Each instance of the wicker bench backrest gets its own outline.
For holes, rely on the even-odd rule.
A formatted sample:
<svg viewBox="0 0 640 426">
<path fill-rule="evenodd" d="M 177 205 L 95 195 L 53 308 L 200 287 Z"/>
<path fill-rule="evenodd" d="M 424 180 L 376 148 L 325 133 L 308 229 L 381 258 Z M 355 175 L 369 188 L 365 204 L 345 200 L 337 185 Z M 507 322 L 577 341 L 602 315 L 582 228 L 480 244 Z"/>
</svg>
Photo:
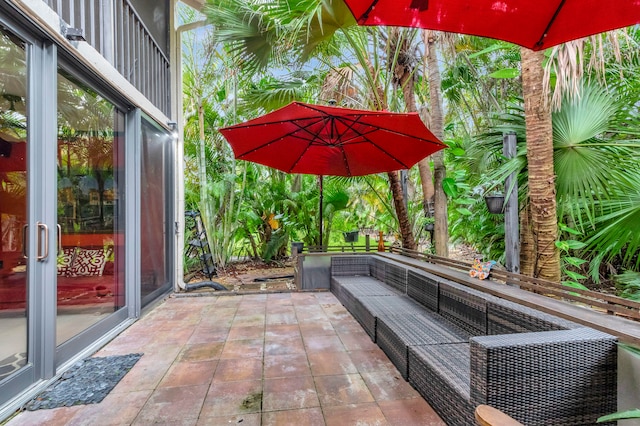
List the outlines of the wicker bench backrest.
<svg viewBox="0 0 640 426">
<path fill-rule="evenodd" d="M 440 281 L 439 286 L 439 313 L 444 317 L 473 335 L 487 335 L 487 299 L 480 293 L 448 281 Z"/>
<path fill-rule="evenodd" d="M 370 266 L 371 276 L 380 281 L 385 283 L 385 269 L 387 261 L 386 261 L 381 258 L 377 256 L 369 256 L 370 262 Z"/>
<path fill-rule="evenodd" d="M 386 262 L 385 267 L 385 273 L 384 282 L 404 294 L 408 293 L 407 292 L 407 268 L 399 264 L 392 262 Z"/>
<path fill-rule="evenodd" d="M 418 271 L 411 269 L 408 272 L 407 287 L 407 294 L 427 308 L 435 312 L 438 312 L 438 278 L 435 276 L 426 272 Z"/>
<path fill-rule="evenodd" d="M 530 308 L 511 302 L 504 300 L 492 300 L 487 302 L 487 334 L 492 335 L 544 331 L 564 330 L 582 327 L 579 324 Z"/>
<path fill-rule="evenodd" d="M 371 256 L 357 255 L 341 255 L 339 256 L 331 256 L 331 276 L 352 276 L 356 275 L 365 276 L 370 276 L 370 261 Z"/>
</svg>

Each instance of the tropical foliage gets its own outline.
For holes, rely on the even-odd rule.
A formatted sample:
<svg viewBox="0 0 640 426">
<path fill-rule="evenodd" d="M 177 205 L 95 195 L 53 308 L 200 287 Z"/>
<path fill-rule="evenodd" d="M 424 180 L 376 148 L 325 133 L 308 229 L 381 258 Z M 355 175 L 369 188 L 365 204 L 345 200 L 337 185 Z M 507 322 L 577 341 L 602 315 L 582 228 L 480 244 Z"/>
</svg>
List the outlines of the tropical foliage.
<svg viewBox="0 0 640 426">
<path fill-rule="evenodd" d="M 419 31 L 356 26 L 341 1 L 263 2 L 248 0 L 211 0 L 204 9 L 208 25 L 183 37 L 186 189 L 186 207 L 203 212 L 218 264 L 223 265 L 237 255 L 268 260 L 286 256 L 291 241 L 318 244 L 320 214 L 323 218 L 323 244 L 344 244 L 342 232 L 357 230 L 375 235 L 381 229 L 389 240 L 406 241 L 410 232 L 419 250 L 431 250 L 431 233 L 424 230 L 425 223 L 433 223 L 433 203 L 422 182 L 433 184 L 434 162 L 410 170 L 402 210 L 394 200 L 392 176 L 378 175 L 350 179 L 328 178 L 324 181 L 324 209 L 320 213 L 317 177 L 289 175 L 249 163 L 238 161 L 216 129 L 262 115 L 294 100 L 319 103 L 336 100 L 340 106 L 401 111 L 419 110 L 429 126 L 434 108 L 427 63 L 429 49 L 437 49 L 444 138 L 449 147 L 442 158 L 446 174 L 435 186 L 444 192 L 446 223 L 450 244 L 467 244 L 487 258 L 504 262 L 504 220 L 488 212 L 482 196 L 492 191 L 503 190 L 506 175 L 517 172 L 521 220 L 528 219 L 531 205 L 531 135 L 526 132 L 521 50 L 507 43 L 469 36 L 421 37 Z M 550 90 L 556 90 L 557 105 L 551 116 L 554 202 L 557 208 L 553 251 L 561 256 L 562 281 L 568 285 L 592 287 L 616 281 L 621 295 L 635 295 L 640 267 L 640 74 L 640 30 L 632 28 L 587 41 L 572 62 L 587 64 L 571 80 L 567 78 L 565 56 L 554 49 L 545 56 Z M 502 156 L 502 139 L 505 132 L 515 132 L 519 151 L 513 160 Z M 187 23 L 201 18 L 185 7 L 181 19 Z M 571 90 L 567 90 L 566 81 L 573 81 Z M 407 230 L 401 228 L 405 214 Z M 523 234 L 523 253 L 527 236 Z"/>
</svg>

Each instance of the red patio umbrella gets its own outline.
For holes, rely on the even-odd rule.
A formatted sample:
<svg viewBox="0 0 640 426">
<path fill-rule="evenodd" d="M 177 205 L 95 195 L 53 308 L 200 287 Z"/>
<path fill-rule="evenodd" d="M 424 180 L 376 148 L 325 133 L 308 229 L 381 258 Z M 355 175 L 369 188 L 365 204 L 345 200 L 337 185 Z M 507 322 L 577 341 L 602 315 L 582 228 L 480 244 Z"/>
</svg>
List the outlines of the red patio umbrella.
<svg viewBox="0 0 640 426">
<path fill-rule="evenodd" d="M 446 146 L 429 131 L 416 113 L 394 113 L 386 111 L 375 111 L 359 110 L 294 102 L 282 108 L 249 121 L 220 129 L 232 148 L 236 158 L 261 164 L 290 173 L 341 176 L 359 176 L 410 168 L 420 160 Z M 322 213 L 322 191 L 320 197 L 320 210 Z"/>
<path fill-rule="evenodd" d="M 494 38 L 517 44 L 533 50 L 540 50 L 575 39 L 640 23 L 640 1 L 635 0 L 474 0 L 344 0 L 360 25 L 380 25 L 414 27 Z"/>
</svg>

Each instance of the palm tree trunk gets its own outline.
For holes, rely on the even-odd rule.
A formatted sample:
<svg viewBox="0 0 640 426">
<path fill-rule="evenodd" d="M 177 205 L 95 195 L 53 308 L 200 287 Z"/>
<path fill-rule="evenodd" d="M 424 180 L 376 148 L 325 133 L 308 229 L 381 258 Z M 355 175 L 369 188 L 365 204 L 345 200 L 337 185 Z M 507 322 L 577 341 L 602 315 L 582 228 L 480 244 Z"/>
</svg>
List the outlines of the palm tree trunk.
<svg viewBox="0 0 640 426">
<path fill-rule="evenodd" d="M 409 219 L 404 203 L 400 180 L 398 176 L 398 172 L 389 172 L 388 177 L 393 196 L 395 209 L 397 214 L 402 241 L 403 248 L 415 250 L 416 246 Z"/>
<path fill-rule="evenodd" d="M 533 234 L 535 257 L 533 276 L 557 282 L 560 282 L 560 265 L 559 252 L 555 245 L 558 233 L 557 228 L 556 197 L 553 152 L 552 123 L 548 95 L 543 89 L 544 70 L 542 65 L 544 58 L 544 53 L 521 48 L 523 95 L 525 103 L 525 113 L 528 171 L 529 192 L 531 215 L 531 227 Z"/>
<path fill-rule="evenodd" d="M 387 172 L 391 192 L 393 197 L 396 215 L 398 220 L 402 241 L 402 246 L 405 248 L 415 250 L 416 245 L 408 215 L 407 209 L 405 207 L 403 193 L 399 177 L 397 172 Z M 375 91 L 372 101 L 375 110 L 387 110 L 386 98 L 379 82 L 377 78 L 377 74 L 371 62 L 367 60 L 366 64 L 373 87 Z"/>
<path fill-rule="evenodd" d="M 423 196 L 423 208 L 425 216 L 430 216 L 429 204 L 433 204 L 434 200 L 435 190 L 428 157 L 418 162 L 418 166 Z M 400 73 L 399 79 L 403 92 L 405 107 L 408 112 L 417 112 L 417 107 L 415 98 L 414 81 L 413 75 L 408 68 L 397 66 L 396 73 Z M 425 122 L 426 126 L 429 124 Z"/>
<path fill-rule="evenodd" d="M 529 276 L 533 276 L 535 255 L 534 250 L 535 245 L 533 239 L 533 235 L 531 227 L 531 220 L 530 205 L 528 204 L 520 213 L 520 273 Z"/>
<path fill-rule="evenodd" d="M 425 44 L 428 74 L 430 96 L 431 130 L 434 135 L 440 139 L 444 139 L 444 128 L 443 109 L 441 95 L 441 78 L 438 66 L 438 60 L 436 48 L 436 38 L 434 33 L 430 31 L 423 31 L 423 38 Z M 434 230 L 435 248 L 436 254 L 443 257 L 448 257 L 448 225 L 447 198 L 444 192 L 442 183 L 446 176 L 443 151 L 439 151 L 431 156 L 434 162 L 435 212 Z"/>
</svg>

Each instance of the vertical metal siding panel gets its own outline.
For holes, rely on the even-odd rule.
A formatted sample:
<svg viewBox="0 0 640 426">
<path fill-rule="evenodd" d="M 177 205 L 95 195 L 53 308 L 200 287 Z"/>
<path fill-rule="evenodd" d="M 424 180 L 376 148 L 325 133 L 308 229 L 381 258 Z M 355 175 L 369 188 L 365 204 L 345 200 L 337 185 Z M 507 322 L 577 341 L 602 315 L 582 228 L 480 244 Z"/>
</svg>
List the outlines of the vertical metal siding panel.
<svg viewBox="0 0 640 426">
<path fill-rule="evenodd" d="M 154 73 L 153 63 L 154 51 L 154 44 L 151 37 L 147 37 L 147 44 L 146 42 L 147 50 L 147 67 L 145 71 L 146 89 L 146 95 L 153 103 L 153 93 L 152 86 L 153 84 L 152 79 L 152 75 L 158 75 Z"/>
<path fill-rule="evenodd" d="M 89 0 L 89 12 L 86 16 L 85 22 L 89 32 L 88 37 L 89 36 L 91 41 L 91 45 L 97 50 L 104 56 L 103 46 L 100 45 L 100 40 L 97 36 L 96 25 L 96 18 L 95 5 L 94 0 Z M 98 19 L 103 15 L 98 14 Z"/>
<path fill-rule="evenodd" d="M 136 19 L 135 23 L 136 27 L 135 39 L 136 51 L 135 61 L 136 63 L 136 81 L 135 85 L 140 91 L 140 84 L 142 81 L 142 67 L 139 65 L 142 60 L 142 53 L 144 50 L 144 46 L 142 43 L 142 37 L 140 37 L 142 33 L 140 26 L 140 24 Z"/>
<path fill-rule="evenodd" d="M 125 5 L 123 12 L 123 18 L 126 22 L 126 37 L 124 41 L 126 43 L 121 47 L 125 53 L 126 62 L 125 66 L 126 72 L 124 75 L 130 82 L 132 77 L 131 70 L 131 27 L 127 7 L 129 6 Z"/>
<path fill-rule="evenodd" d="M 71 0 L 70 2 L 69 0 L 69 6 L 68 13 L 65 20 L 71 27 L 75 27 L 75 0 Z"/>
<path fill-rule="evenodd" d="M 154 100 L 154 104 L 158 106 L 159 110 L 163 108 L 160 102 L 159 104 L 158 89 L 161 79 L 161 69 L 159 65 L 159 56 L 157 46 L 154 45 L 153 53 L 152 58 L 152 76 L 158 76 L 151 79 L 151 86 L 152 96 Z"/>
<path fill-rule="evenodd" d="M 121 16 L 119 12 L 120 6 L 120 2 L 116 0 L 113 4 L 113 26 L 114 30 L 113 39 L 113 44 L 114 66 L 122 75 L 125 75 L 123 69 L 122 63 L 123 63 L 121 52 L 122 52 L 122 44 L 123 30 L 122 25 L 123 21 Z"/>
</svg>

